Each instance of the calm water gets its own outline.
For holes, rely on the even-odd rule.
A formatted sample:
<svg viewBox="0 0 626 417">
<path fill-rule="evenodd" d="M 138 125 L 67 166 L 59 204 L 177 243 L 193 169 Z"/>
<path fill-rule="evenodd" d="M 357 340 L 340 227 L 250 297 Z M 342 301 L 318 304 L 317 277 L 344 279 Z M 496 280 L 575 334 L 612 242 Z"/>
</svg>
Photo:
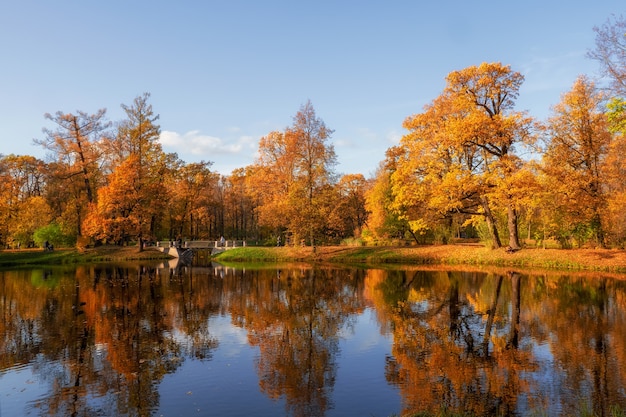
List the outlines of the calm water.
<svg viewBox="0 0 626 417">
<path fill-rule="evenodd" d="M 614 405 L 626 410 L 626 282 L 605 277 L 524 274 L 519 272 L 485 273 L 411 269 L 332 269 L 295 266 L 281 269 L 147 266 L 141 265 L 0 271 L 0 416 L 383 416 L 446 408 L 482 415 L 608 415 Z"/>
</svg>

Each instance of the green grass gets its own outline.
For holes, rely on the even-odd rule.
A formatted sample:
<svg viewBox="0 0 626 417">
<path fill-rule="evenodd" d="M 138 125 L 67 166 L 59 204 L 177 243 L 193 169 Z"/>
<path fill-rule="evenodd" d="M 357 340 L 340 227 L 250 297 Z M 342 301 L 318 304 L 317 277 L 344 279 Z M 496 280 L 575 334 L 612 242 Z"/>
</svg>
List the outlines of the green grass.
<svg viewBox="0 0 626 417">
<path fill-rule="evenodd" d="M 283 247 L 242 247 L 227 250 L 216 255 L 213 259 L 226 262 L 268 262 L 295 261 L 304 259 L 302 255 Z"/>
<path fill-rule="evenodd" d="M 75 251 L 67 250 L 44 251 L 42 250 L 35 251 L 27 250 L 22 251 L 4 252 L 0 252 L 0 266 L 40 265 L 45 264 L 57 264 L 72 263 L 76 257 Z"/>
<path fill-rule="evenodd" d="M 254 262 L 323 261 L 337 263 L 366 264 L 397 263 L 433 263 L 433 258 L 418 256 L 408 256 L 392 248 L 366 247 L 319 247 L 314 251 L 309 247 L 242 247 L 228 250 L 217 255 L 213 258 L 220 262 Z"/>
<path fill-rule="evenodd" d="M 45 251 L 41 249 L 35 250 L 0 251 L 0 267 L 14 267 L 34 265 L 54 265 L 107 262 L 139 260 L 149 260 L 166 259 L 168 257 L 160 252 L 151 250 L 139 253 L 136 247 L 100 247 L 102 248 L 90 249 L 82 252 L 74 249 L 57 249 L 53 251 Z"/>
</svg>

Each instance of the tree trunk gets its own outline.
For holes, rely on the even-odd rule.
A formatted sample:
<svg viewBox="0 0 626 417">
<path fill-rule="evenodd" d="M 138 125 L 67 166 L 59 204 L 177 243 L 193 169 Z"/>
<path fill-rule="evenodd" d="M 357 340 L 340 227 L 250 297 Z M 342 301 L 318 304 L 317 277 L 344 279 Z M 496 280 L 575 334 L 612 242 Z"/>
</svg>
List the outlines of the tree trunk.
<svg viewBox="0 0 626 417">
<path fill-rule="evenodd" d="M 509 243 L 509 247 L 513 250 L 517 250 L 521 249 L 519 238 L 518 229 L 518 215 L 515 207 L 509 203 L 507 212 L 508 218 Z"/>
<path fill-rule="evenodd" d="M 481 202 L 484 212 L 484 214 L 492 241 L 492 248 L 497 249 L 501 247 L 502 245 L 498 234 L 497 227 L 495 220 L 491 211 L 487 197 L 481 197 Z"/>
</svg>

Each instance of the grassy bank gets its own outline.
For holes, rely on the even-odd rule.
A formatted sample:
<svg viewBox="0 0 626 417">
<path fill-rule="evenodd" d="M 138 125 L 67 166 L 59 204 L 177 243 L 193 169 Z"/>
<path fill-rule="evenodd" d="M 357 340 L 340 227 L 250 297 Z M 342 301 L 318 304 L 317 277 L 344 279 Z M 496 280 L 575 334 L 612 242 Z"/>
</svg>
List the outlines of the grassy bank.
<svg viewBox="0 0 626 417">
<path fill-rule="evenodd" d="M 406 247 L 317 247 L 314 253 L 310 247 L 249 247 L 232 249 L 217 255 L 216 260 L 220 262 L 288 262 L 295 261 L 369 265 L 384 264 L 415 264 L 427 265 L 432 264 L 488 266 L 586 271 L 626 273 L 626 250 L 579 249 L 573 250 L 551 249 L 526 249 L 513 253 L 507 253 L 505 249 L 494 250 L 476 245 L 440 245 L 438 246 Z"/>
<path fill-rule="evenodd" d="M 386 264 L 480 266 L 512 267 L 528 269 L 540 269 L 605 272 L 626 274 L 626 251 L 620 250 L 585 249 L 566 250 L 558 249 L 526 249 L 513 253 L 508 253 L 503 249 L 493 250 L 477 245 L 436 245 L 416 247 L 353 247 L 339 246 L 317 247 L 314 253 L 310 247 L 247 247 L 231 249 L 216 256 L 214 260 L 225 263 L 252 262 L 310 262 L 369 266 Z M 103 246 L 96 248 L 91 248 L 81 252 L 73 249 L 63 249 L 47 252 L 40 249 L 32 250 L 0 251 L 0 267 L 10 267 L 24 265 L 68 264 L 168 259 L 168 256 L 150 247 L 140 253 L 136 247 Z"/>
<path fill-rule="evenodd" d="M 81 251 L 73 249 L 56 249 L 53 251 L 44 251 L 40 249 L 8 250 L 4 251 L 0 251 L 0 267 L 9 267 L 33 265 L 49 265 L 70 264 L 91 263 L 132 261 L 141 260 L 151 260 L 168 259 L 170 257 L 154 249 L 148 248 L 140 253 L 136 247 L 130 246 L 126 247 L 114 246 L 103 246 L 96 248 L 92 248 Z"/>
</svg>

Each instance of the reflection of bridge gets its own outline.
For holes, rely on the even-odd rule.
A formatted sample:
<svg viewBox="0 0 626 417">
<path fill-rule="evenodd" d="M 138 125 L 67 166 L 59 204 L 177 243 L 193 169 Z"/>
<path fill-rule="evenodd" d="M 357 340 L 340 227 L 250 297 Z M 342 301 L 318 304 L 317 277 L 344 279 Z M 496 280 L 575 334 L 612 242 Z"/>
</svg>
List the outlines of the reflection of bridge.
<svg viewBox="0 0 626 417">
<path fill-rule="evenodd" d="M 211 255 L 222 252 L 226 250 L 238 247 L 246 247 L 246 241 L 222 240 L 217 241 L 184 241 L 180 242 L 172 241 L 160 241 L 156 243 L 156 248 L 162 252 L 178 258 L 189 258 L 193 257 L 194 252 L 201 251 L 208 251 L 209 255 Z"/>
</svg>

